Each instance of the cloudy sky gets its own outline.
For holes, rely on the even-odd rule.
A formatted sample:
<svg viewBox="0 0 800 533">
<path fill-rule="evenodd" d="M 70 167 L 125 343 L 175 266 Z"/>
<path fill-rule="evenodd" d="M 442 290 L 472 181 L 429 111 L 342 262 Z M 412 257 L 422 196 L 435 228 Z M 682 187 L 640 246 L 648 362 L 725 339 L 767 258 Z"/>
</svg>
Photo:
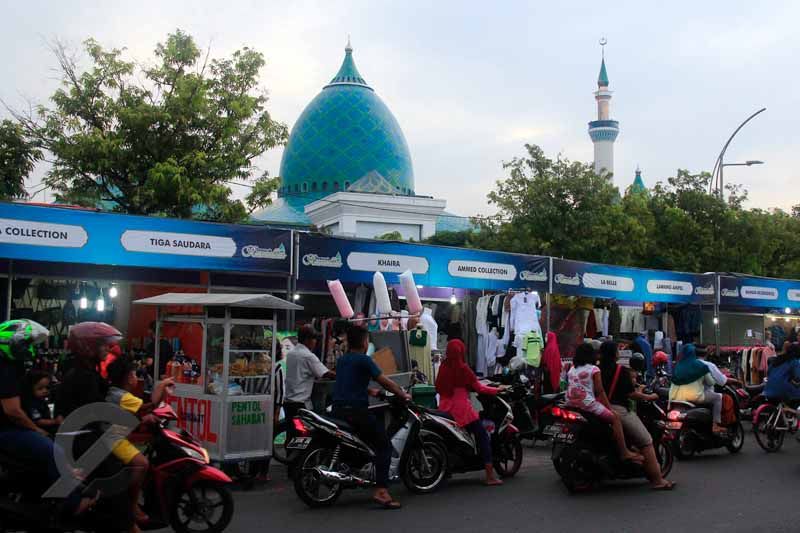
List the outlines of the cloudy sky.
<svg viewBox="0 0 800 533">
<path fill-rule="evenodd" d="M 339 68 L 347 35 L 351 34 L 358 68 L 399 119 L 411 149 L 418 193 L 448 199 L 449 209 L 464 216 L 489 212 L 484 195 L 503 174 L 500 163 L 522 153 L 524 142 L 540 144 L 550 156 L 560 152 L 572 160 L 591 161 L 593 149 L 585 128 L 597 113 L 593 97 L 600 61 L 599 38 L 607 37 L 606 57 L 613 99 L 611 115 L 622 124 L 616 147 L 616 182 L 621 188 L 630 184 L 638 163 L 648 185 L 674 174 L 675 169 L 709 170 L 728 135 L 748 115 L 762 106 L 768 109 L 739 133 L 727 154 L 727 162 L 759 158 L 767 163 L 760 167 L 726 169 L 726 179 L 748 187 L 752 206 L 787 208 L 800 202 L 800 168 L 795 162 L 799 149 L 800 71 L 798 67 L 800 3 L 775 1 L 762 4 L 741 1 L 711 2 L 504 2 L 272 1 L 112 2 L 102 1 L 53 2 L 0 0 L 3 16 L 0 25 L 0 98 L 14 105 L 45 101 L 57 83 L 46 41 L 57 37 L 75 45 L 91 35 L 106 46 L 127 47 L 129 57 L 147 61 L 156 43 L 177 27 L 186 30 L 219 57 L 247 44 L 265 53 L 268 63 L 261 78 L 271 97 L 269 108 L 273 116 L 291 126 L 306 105 Z M 276 149 L 259 163 L 273 174 L 278 174 L 280 151 Z"/>
</svg>

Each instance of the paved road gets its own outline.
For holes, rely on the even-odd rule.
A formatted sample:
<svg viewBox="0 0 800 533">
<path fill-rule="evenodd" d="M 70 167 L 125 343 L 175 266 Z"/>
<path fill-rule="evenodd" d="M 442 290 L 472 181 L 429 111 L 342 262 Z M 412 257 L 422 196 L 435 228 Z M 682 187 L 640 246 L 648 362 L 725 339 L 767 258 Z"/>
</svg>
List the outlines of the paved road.
<svg viewBox="0 0 800 533">
<path fill-rule="evenodd" d="M 800 444 L 788 438 L 782 453 L 766 455 L 758 446 L 749 431 L 744 449 L 736 457 L 723 450 L 707 452 L 689 461 L 676 462 L 671 478 L 679 484 L 674 492 L 652 492 L 641 482 L 613 482 L 591 493 L 570 497 L 549 463 L 549 448 L 541 444 L 534 449 L 526 448 L 526 461 L 518 476 L 501 487 L 483 487 L 479 475 L 456 476 L 440 493 L 426 496 L 409 495 L 402 486 L 395 489 L 395 494 L 405 505 L 401 511 L 376 510 L 369 502 L 369 492 L 347 491 L 333 508 L 311 511 L 297 498 L 282 469 L 274 468 L 273 481 L 250 492 L 236 492 L 236 514 L 230 532 L 266 531 L 286 533 L 317 531 L 328 533 L 349 532 L 492 532 L 634 532 L 651 531 L 708 532 L 800 531 Z"/>
</svg>

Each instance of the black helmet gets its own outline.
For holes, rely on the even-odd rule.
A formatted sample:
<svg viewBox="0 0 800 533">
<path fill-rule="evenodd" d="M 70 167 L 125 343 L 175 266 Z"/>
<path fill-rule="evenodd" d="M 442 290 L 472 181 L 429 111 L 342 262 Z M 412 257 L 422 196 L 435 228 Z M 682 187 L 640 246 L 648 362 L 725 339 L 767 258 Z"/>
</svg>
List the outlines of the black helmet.
<svg viewBox="0 0 800 533">
<path fill-rule="evenodd" d="M 629 360 L 629 367 L 638 372 L 642 372 L 645 371 L 646 363 L 644 355 L 638 352 L 632 354 Z"/>
</svg>

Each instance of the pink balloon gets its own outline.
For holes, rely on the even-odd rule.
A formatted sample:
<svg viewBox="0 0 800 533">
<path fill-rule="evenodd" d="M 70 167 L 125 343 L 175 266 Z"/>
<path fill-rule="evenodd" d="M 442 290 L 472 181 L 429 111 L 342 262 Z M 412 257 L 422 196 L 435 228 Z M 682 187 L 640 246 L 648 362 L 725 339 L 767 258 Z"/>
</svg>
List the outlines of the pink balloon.
<svg viewBox="0 0 800 533">
<path fill-rule="evenodd" d="M 421 300 L 419 296 L 415 281 L 413 277 L 413 273 L 409 270 L 407 270 L 398 276 L 405 293 L 409 313 L 413 314 L 417 314 L 421 313 L 423 308 Z"/>
<path fill-rule="evenodd" d="M 341 318 L 348 319 L 353 316 L 354 312 L 343 287 L 339 280 L 335 280 L 333 281 L 327 281 L 328 287 L 339 311 Z"/>
</svg>

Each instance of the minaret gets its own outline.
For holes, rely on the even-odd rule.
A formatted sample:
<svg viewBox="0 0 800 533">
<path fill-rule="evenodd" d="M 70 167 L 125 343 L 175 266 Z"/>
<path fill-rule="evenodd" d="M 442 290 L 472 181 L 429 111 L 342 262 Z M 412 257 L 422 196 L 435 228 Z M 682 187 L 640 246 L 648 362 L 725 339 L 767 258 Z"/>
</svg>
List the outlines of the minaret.
<svg viewBox="0 0 800 533">
<path fill-rule="evenodd" d="M 604 47 L 606 43 L 606 39 L 601 39 L 600 43 L 603 48 L 601 66 L 598 81 L 598 89 L 595 93 L 598 113 L 597 120 L 589 122 L 589 134 L 594 145 L 594 169 L 597 174 L 606 173 L 614 174 L 614 143 L 619 133 L 619 122 L 610 118 L 609 104 L 613 93 L 608 90 L 609 81 L 604 60 Z"/>
</svg>

